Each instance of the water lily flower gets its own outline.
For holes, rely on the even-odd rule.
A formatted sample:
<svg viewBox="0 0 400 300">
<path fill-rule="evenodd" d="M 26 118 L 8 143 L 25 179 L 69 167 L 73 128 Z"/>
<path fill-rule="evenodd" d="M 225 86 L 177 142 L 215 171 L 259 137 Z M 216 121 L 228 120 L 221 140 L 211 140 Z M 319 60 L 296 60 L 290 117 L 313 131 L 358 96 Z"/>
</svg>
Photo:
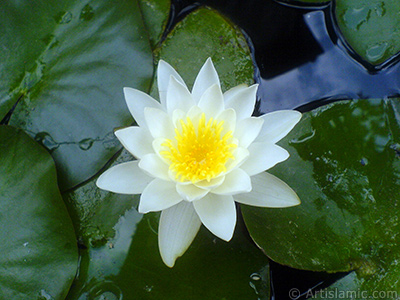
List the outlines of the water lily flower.
<svg viewBox="0 0 400 300">
<path fill-rule="evenodd" d="M 257 117 L 252 117 L 256 99 L 257 85 L 248 86 L 240 85 L 222 93 L 218 75 L 210 58 L 202 66 L 190 92 L 180 75 L 165 61 L 159 61 L 157 75 L 160 102 L 138 90 L 125 87 L 124 92 L 127 105 L 138 126 L 133 126 L 114 131 L 121 144 L 138 160 L 119 164 L 105 171 L 97 180 L 97 186 L 102 189 L 121 194 L 140 194 L 139 213 L 161 211 L 158 234 L 159 248 L 162 259 L 167 266 L 173 267 L 177 258 L 186 251 L 194 239 L 202 223 L 216 236 L 226 241 L 232 238 L 237 218 L 235 201 L 243 204 L 264 207 L 288 207 L 300 204 L 298 196 L 286 183 L 265 171 L 289 157 L 288 151 L 275 144 L 281 139 L 294 127 L 301 117 L 301 113 L 291 110 L 276 111 Z"/>
</svg>

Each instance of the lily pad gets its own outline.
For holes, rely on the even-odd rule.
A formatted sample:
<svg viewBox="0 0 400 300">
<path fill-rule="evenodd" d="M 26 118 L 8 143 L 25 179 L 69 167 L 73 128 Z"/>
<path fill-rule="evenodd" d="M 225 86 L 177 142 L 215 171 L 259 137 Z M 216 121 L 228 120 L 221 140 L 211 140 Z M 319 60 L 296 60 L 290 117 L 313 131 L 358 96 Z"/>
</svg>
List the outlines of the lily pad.
<svg viewBox="0 0 400 300">
<path fill-rule="evenodd" d="M 115 232 L 114 227 L 127 210 L 137 206 L 138 202 L 138 196 L 117 194 L 112 193 L 101 190 L 96 185 L 97 176 L 84 185 L 63 194 L 64 200 L 68 207 L 78 236 L 81 244 L 85 247 L 94 246 L 101 244 L 115 236 Z M 111 164 L 114 165 L 124 162 L 134 160 L 133 156 L 124 149 Z"/>
<path fill-rule="evenodd" d="M 144 23 L 149 35 L 150 42 L 153 50 L 162 42 L 162 37 L 168 22 L 169 13 L 171 5 L 171 0 L 139 0 L 139 3 L 143 18 Z"/>
<path fill-rule="evenodd" d="M 366 62 L 374 66 L 382 64 L 400 52 L 400 2 L 397 0 L 373 0 L 369 1 L 359 0 L 337 0 L 334 7 L 337 23 L 344 38 L 346 44 Z"/>
<path fill-rule="evenodd" d="M 78 263 L 78 254 L 73 226 L 58 189 L 55 166 L 51 156 L 39 145 L 21 130 L 10 126 L 0 126 L 0 225 L 1 229 L 0 234 L 1 243 L 0 248 L 0 299 L 64 299 L 75 276 Z"/>
<path fill-rule="evenodd" d="M 320 108 L 303 115 L 303 119 L 285 139 L 281 141 L 281 145 L 290 152 L 290 158 L 272 169 L 272 173 L 287 182 L 299 195 L 302 204 L 296 207 L 281 209 L 265 209 L 243 206 L 243 216 L 252 237 L 268 256 L 279 263 L 300 269 L 330 272 L 357 270 L 358 276 L 364 280 L 371 278 L 370 287 L 391 288 L 400 291 L 396 264 L 400 258 L 399 221 L 400 183 L 400 103 L 398 98 L 387 100 L 359 100 L 339 102 Z"/>
<path fill-rule="evenodd" d="M 2 116 L 18 101 L 16 108 L 11 117 L 10 124 L 23 129 L 50 150 L 56 162 L 60 185 L 63 190 L 70 188 L 93 176 L 116 152 L 120 146 L 113 134 L 113 129 L 119 126 L 126 126 L 132 122 L 123 97 L 122 88 L 128 86 L 149 90 L 153 71 L 152 53 L 137 1 L 69 1 L 65 0 L 53 2 L 44 1 L 34 2 L 27 0 L 1 1 L 0 8 L 0 25 L 5 31 L 0 37 L 0 42 L 3 47 L 0 53 L 0 66 L 2 70 L 0 80 L 0 112 Z"/>
<path fill-rule="evenodd" d="M 161 46 L 155 53 L 156 56 L 166 61 L 175 68 L 184 79 L 190 89 L 197 74 L 194 70 L 199 70 L 209 56 L 211 57 L 219 75 L 223 92 L 241 83 L 248 84 L 253 84 L 254 70 L 250 50 L 244 37 L 240 30 L 214 10 L 209 8 L 199 8 L 184 19 L 173 29 Z M 151 93 L 156 97 L 157 93 L 154 85 Z"/>
</svg>

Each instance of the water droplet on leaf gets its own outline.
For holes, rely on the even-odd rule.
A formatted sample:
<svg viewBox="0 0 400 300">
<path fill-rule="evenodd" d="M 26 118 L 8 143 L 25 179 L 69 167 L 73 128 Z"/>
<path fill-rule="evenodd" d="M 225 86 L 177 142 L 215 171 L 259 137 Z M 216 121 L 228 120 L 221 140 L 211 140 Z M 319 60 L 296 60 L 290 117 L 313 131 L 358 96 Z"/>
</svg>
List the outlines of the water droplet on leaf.
<svg viewBox="0 0 400 300">
<path fill-rule="evenodd" d="M 352 29 L 359 30 L 362 24 L 368 21 L 370 14 L 371 10 L 367 8 L 369 7 L 363 7 L 361 8 L 353 8 L 347 9 L 343 16 L 344 23 L 345 23 L 347 27 Z"/>
<path fill-rule="evenodd" d="M 112 149 L 119 146 L 120 144 L 118 140 L 114 134 L 114 133 L 110 132 L 112 133 L 107 134 L 104 139 L 102 144 L 105 149 Z"/>
<path fill-rule="evenodd" d="M 147 284 L 144 288 L 146 292 L 151 292 L 153 288 L 153 286 L 149 286 Z"/>
<path fill-rule="evenodd" d="M 55 19 L 58 24 L 67 24 L 71 21 L 73 16 L 71 12 L 59 12 L 55 17 Z"/>
<path fill-rule="evenodd" d="M 79 148 L 86 151 L 87 150 L 89 150 L 92 146 L 94 142 L 94 140 L 90 138 L 88 138 L 81 140 L 79 143 Z"/>
<path fill-rule="evenodd" d="M 80 19 L 86 21 L 88 21 L 92 19 L 94 15 L 94 11 L 92 7 L 88 4 L 86 4 L 82 10 L 80 15 Z"/>
<path fill-rule="evenodd" d="M 261 279 L 261 276 L 257 273 L 252 273 L 250 276 L 251 279 L 255 281 L 257 281 Z"/>
<path fill-rule="evenodd" d="M 377 15 L 377 16 L 382 17 L 386 14 L 386 11 L 385 4 L 383 1 L 381 2 L 375 7 L 375 11 Z"/>
<path fill-rule="evenodd" d="M 368 159 L 366 158 L 362 158 L 360 161 L 360 162 L 362 166 L 366 166 L 368 163 Z"/>
<path fill-rule="evenodd" d="M 112 282 L 110 281 L 105 281 L 97 284 L 93 286 L 94 287 L 90 290 L 88 299 L 99 300 L 122 300 L 123 296 L 121 291 L 119 287 Z"/>
<path fill-rule="evenodd" d="M 38 299 L 39 300 L 53 300 L 54 298 L 48 293 L 44 290 L 42 289 L 40 292 Z"/>
<path fill-rule="evenodd" d="M 55 141 L 54 140 L 50 135 L 49 133 L 45 132 L 40 132 L 36 134 L 34 138 L 36 141 L 40 143 L 44 146 L 49 150 L 52 151 L 58 148 L 60 144 Z"/>
<path fill-rule="evenodd" d="M 372 46 L 366 50 L 366 55 L 369 60 L 373 62 L 375 62 L 382 58 L 385 54 L 387 49 L 388 49 L 389 44 L 386 42 L 382 42 Z"/>
</svg>

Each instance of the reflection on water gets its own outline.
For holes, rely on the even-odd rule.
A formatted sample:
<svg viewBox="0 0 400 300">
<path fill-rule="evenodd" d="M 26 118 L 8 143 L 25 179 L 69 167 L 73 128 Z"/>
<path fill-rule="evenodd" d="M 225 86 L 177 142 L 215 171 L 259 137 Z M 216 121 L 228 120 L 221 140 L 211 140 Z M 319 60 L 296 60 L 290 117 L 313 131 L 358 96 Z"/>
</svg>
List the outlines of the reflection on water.
<svg viewBox="0 0 400 300">
<path fill-rule="evenodd" d="M 175 21 L 179 20 L 191 8 L 205 4 L 217 9 L 227 16 L 245 32 L 249 39 L 257 68 L 255 76 L 255 80 L 260 84 L 258 96 L 260 101 L 257 114 L 280 109 L 291 109 L 300 107 L 304 111 L 326 104 L 333 100 L 342 99 L 382 98 L 400 95 L 400 64 L 395 64 L 378 71 L 370 72 L 355 55 L 348 52 L 337 35 L 339 31 L 334 25 L 331 5 L 306 7 L 291 7 L 286 4 L 271 0 L 251 0 L 247 1 L 231 0 L 203 0 L 199 1 L 187 0 L 174 0 L 173 4 L 175 8 Z M 369 56 L 380 56 L 385 47 L 384 43 L 370 49 Z M 358 16 L 353 21 L 355 26 L 363 21 L 363 11 L 358 12 L 351 12 L 345 17 L 350 18 L 350 14 Z"/>
<path fill-rule="evenodd" d="M 390 70 L 383 70 L 379 73 L 371 74 L 360 64 L 351 58 L 342 48 L 337 46 L 330 38 L 326 24 L 326 18 L 329 17 L 326 11 L 315 11 L 304 14 L 304 19 L 315 38 L 321 46 L 324 51 L 313 61 L 307 62 L 299 67 L 270 79 L 266 79 L 260 78 L 261 87 L 259 93 L 261 100 L 260 111 L 265 112 L 279 109 L 294 108 L 310 102 L 326 98 L 331 99 L 383 98 L 389 96 L 398 95 L 400 90 L 400 77 L 395 75 L 400 74 L 399 65 L 394 65 Z"/>
</svg>

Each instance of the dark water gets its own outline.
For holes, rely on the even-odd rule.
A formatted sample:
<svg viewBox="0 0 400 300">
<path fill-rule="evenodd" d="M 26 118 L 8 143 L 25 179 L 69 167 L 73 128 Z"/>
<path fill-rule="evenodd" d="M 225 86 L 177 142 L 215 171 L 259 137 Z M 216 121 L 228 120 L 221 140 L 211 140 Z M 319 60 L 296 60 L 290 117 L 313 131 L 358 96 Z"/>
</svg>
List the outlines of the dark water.
<svg viewBox="0 0 400 300">
<path fill-rule="evenodd" d="M 395 64 L 377 71 L 359 58 L 347 50 L 334 21 L 332 5 L 315 6 L 292 6 L 271 0 L 206 0 L 200 1 L 174 0 L 174 17 L 172 23 L 181 18 L 192 9 L 204 4 L 217 9 L 229 18 L 242 29 L 249 39 L 257 68 L 254 80 L 260 84 L 258 96 L 260 101 L 259 109 L 260 113 L 281 109 L 289 109 L 298 108 L 302 111 L 306 111 L 334 100 L 341 99 L 382 98 L 400 95 L 400 64 Z"/>
<path fill-rule="evenodd" d="M 201 5 L 208 5 L 220 11 L 240 27 L 248 38 L 256 68 L 254 79 L 260 84 L 258 95 L 259 100 L 258 113 L 264 113 L 280 109 L 297 109 L 304 112 L 333 101 L 345 99 L 384 98 L 400 95 L 400 64 L 392 63 L 379 69 L 369 65 L 348 49 L 335 24 L 332 5 L 297 6 L 271 0 L 204 0 L 200 1 L 182 0 L 173 0 L 172 10 L 171 27 L 189 12 Z M 271 262 L 271 281 L 274 300 L 290 299 L 289 290 L 293 288 L 299 289 L 300 293 L 306 294 L 309 289 L 319 289 L 328 286 L 346 274 L 328 274 L 296 270 Z M 296 299 L 305 299 L 304 295 Z"/>
</svg>

